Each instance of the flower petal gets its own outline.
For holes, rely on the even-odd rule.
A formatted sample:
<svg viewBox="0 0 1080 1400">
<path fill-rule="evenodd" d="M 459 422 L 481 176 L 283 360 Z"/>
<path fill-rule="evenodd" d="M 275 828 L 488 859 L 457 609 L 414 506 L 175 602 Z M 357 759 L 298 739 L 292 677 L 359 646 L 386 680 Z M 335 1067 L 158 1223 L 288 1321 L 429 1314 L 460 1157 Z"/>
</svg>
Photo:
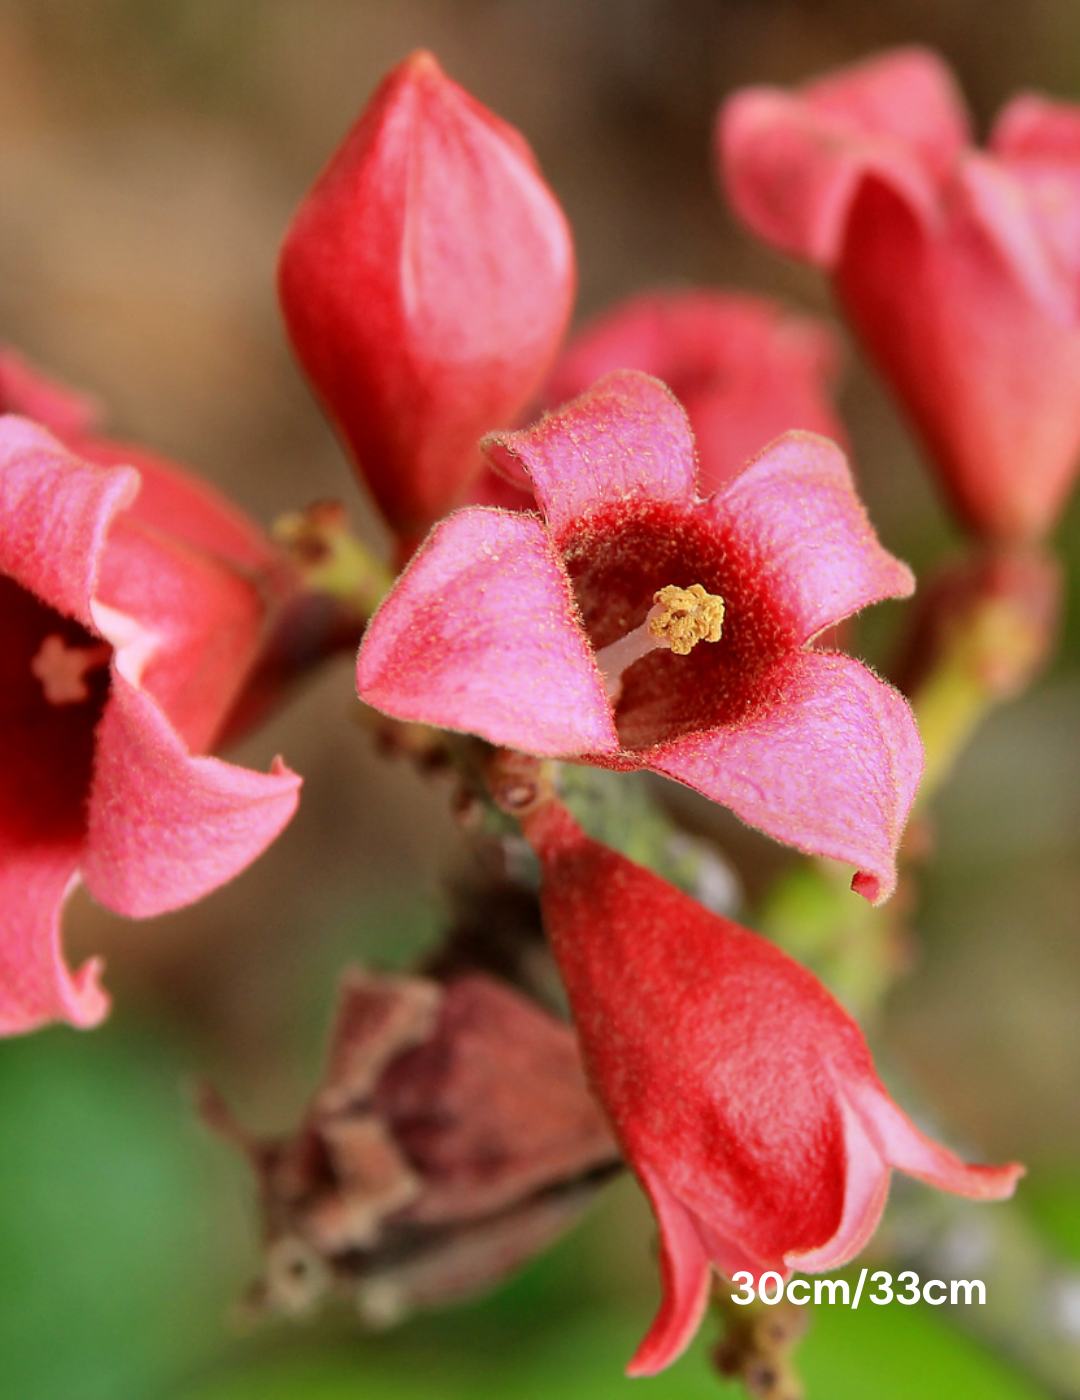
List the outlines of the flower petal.
<svg viewBox="0 0 1080 1400">
<path fill-rule="evenodd" d="M 42 373 L 17 352 L 9 347 L 0 347 L 0 413 L 17 414 L 39 424 L 64 441 L 87 434 L 96 428 L 102 416 L 102 406 L 93 396 L 65 385 Z"/>
<path fill-rule="evenodd" d="M 865 1123 L 866 1129 L 878 1143 L 880 1152 L 888 1165 L 952 1193 L 979 1200 L 1009 1199 L 1025 1169 L 1021 1164 L 1011 1163 L 1000 1166 L 970 1165 L 920 1132 L 878 1083 L 857 1080 L 844 1084 L 844 1091 Z M 829 1264 L 817 1267 L 833 1267 Z"/>
<path fill-rule="evenodd" d="M 90 605 L 106 531 L 114 515 L 133 500 L 139 488 L 138 473 L 128 468 L 105 469 L 79 460 L 36 424 L 13 416 L 0 417 L 0 570 L 47 604 L 93 630 Z"/>
<path fill-rule="evenodd" d="M 577 399 L 542 418 L 536 426 L 521 432 L 492 434 L 481 444 L 494 465 L 513 480 L 522 466 L 531 478 L 538 502 L 556 538 L 580 517 L 598 505 L 636 501 L 690 502 L 696 494 L 696 469 L 693 439 L 686 413 L 667 387 L 650 376 L 630 369 L 610 374 Z"/>
<path fill-rule="evenodd" d="M 711 1271 L 709 1260 L 692 1215 L 670 1192 L 658 1174 L 641 1163 L 636 1168 L 647 1191 L 657 1218 L 660 1233 L 663 1298 L 657 1315 L 626 1369 L 629 1377 L 651 1376 L 662 1370 L 678 1358 L 690 1343 L 701 1321 L 708 1302 Z"/>
<path fill-rule="evenodd" d="M 937 180 L 947 180 L 957 155 L 971 142 L 971 130 L 963 95 L 949 67 L 935 51 L 917 46 L 900 47 L 852 64 L 805 86 L 801 94 L 819 117 L 830 119 L 868 137 L 883 138 L 908 148 Z"/>
<path fill-rule="evenodd" d="M 844 1196 L 843 1213 L 837 1231 L 829 1241 L 815 1249 L 785 1255 L 785 1262 L 789 1267 L 807 1272 L 820 1272 L 835 1268 L 856 1256 L 869 1240 L 876 1228 L 887 1199 L 890 1173 L 879 1150 L 841 1088 L 838 1098 L 842 1118 L 845 1153 Z"/>
<path fill-rule="evenodd" d="M 137 468 L 143 485 L 129 512 L 132 518 L 194 548 L 239 568 L 260 574 L 281 566 L 281 555 L 255 523 L 211 485 L 142 446 L 96 437 L 79 440 L 75 448 L 85 460 L 107 466 L 128 466 Z"/>
<path fill-rule="evenodd" d="M 73 975 L 65 965 L 60 942 L 60 912 L 75 882 L 80 852 L 77 844 L 25 846 L 0 836 L 0 1035 L 20 1034 L 59 1019 L 84 1028 L 98 1024 L 108 1012 L 110 1001 L 98 982 L 102 964 L 99 959 L 90 959 Z"/>
<path fill-rule="evenodd" d="M 851 206 L 865 178 L 875 176 L 895 191 L 923 223 L 935 218 L 937 195 L 934 181 L 913 150 L 886 138 L 869 134 L 820 112 L 804 98 L 765 86 L 737 92 L 722 106 L 717 131 L 720 163 L 727 191 L 737 213 L 755 232 L 788 253 L 827 268 L 835 267 L 842 251 Z"/>
<path fill-rule="evenodd" d="M 91 893 L 105 906 L 132 917 L 149 917 L 190 903 L 234 877 L 264 850 L 289 821 L 297 805 L 300 779 L 276 760 L 269 774 L 257 773 L 210 757 L 191 757 L 153 701 L 114 668 L 110 697 L 99 726 L 97 759 L 89 800 L 87 851 L 82 872 Z"/>
<path fill-rule="evenodd" d="M 601 676 L 577 616 L 568 577 L 540 522 L 533 517 L 474 507 L 454 514 L 436 527 L 373 618 L 358 656 L 357 684 L 361 699 L 390 716 L 478 734 L 491 741 L 545 756 L 617 751 L 619 746 Z"/>
<path fill-rule="evenodd" d="M 839 439 L 844 431 L 829 399 L 837 373 L 840 348 L 825 325 L 789 314 L 779 304 L 754 296 L 695 289 L 679 293 L 653 292 L 630 298 L 591 324 L 573 342 L 557 366 L 546 391 L 553 405 L 577 396 L 600 377 L 625 366 L 652 374 L 669 386 L 688 413 L 698 448 L 701 493 L 711 493 L 735 475 L 763 446 L 787 430 L 804 429 Z"/>
<path fill-rule="evenodd" d="M 648 752 L 648 766 L 704 793 L 776 839 L 808 852 L 855 864 L 858 868 L 852 887 L 877 904 L 895 888 L 897 848 L 922 770 L 922 747 L 911 711 L 901 696 L 854 659 L 839 654 L 801 653 L 780 663 L 762 684 L 773 693 L 770 702 L 757 716 L 738 726 L 689 735 Z"/>
<path fill-rule="evenodd" d="M 910 570 L 881 546 L 858 496 L 844 454 L 828 440 L 806 432 L 790 432 L 766 449 L 710 503 L 709 511 L 725 534 L 737 541 L 741 554 L 754 562 L 755 571 L 767 581 L 769 593 L 792 618 L 792 643 L 800 646 L 823 629 L 884 598 L 910 596 L 916 584 Z"/>
<path fill-rule="evenodd" d="M 127 512 L 112 528 L 103 557 L 93 609 L 100 633 L 121 650 L 116 664 L 153 697 L 185 745 L 195 753 L 209 749 L 256 657 L 265 625 L 265 598 L 255 582 L 235 568 L 135 522 Z M 144 656 L 142 664 L 133 675 L 123 651 L 125 639 Z M 121 636 L 107 618 L 119 616 L 129 637 Z"/>
</svg>

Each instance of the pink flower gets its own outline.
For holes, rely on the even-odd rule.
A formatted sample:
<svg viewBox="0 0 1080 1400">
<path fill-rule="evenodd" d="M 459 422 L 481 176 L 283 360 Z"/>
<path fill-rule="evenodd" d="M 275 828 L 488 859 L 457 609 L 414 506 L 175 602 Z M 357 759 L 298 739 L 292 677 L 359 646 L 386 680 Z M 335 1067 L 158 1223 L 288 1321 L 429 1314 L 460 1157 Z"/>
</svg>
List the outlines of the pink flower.
<svg viewBox="0 0 1080 1400">
<path fill-rule="evenodd" d="M 542 863 L 544 920 L 564 980 L 588 1072 L 625 1154 L 649 1197 L 661 1233 L 664 1298 L 656 1319 L 627 1369 L 631 1375 L 651 1375 L 674 1361 L 691 1339 L 706 1307 L 711 1265 L 728 1275 L 744 1270 L 751 1273 L 831 1270 L 855 1256 L 872 1236 L 886 1201 L 890 1169 L 899 1169 L 944 1190 L 986 1201 L 1010 1196 L 1024 1168 L 969 1166 L 922 1135 L 886 1094 L 858 1026 L 810 973 L 758 935 L 712 913 L 655 875 L 586 837 L 559 805 L 547 802 L 525 818 L 524 829 Z"/>
<path fill-rule="evenodd" d="M 69 974 L 59 946 L 59 913 L 68 894 L 80 877 L 96 900 L 115 911 L 140 918 L 190 903 L 237 874 L 273 840 L 295 811 L 299 779 L 276 761 L 269 776 L 201 756 L 213 743 L 258 651 L 267 613 L 258 570 L 258 533 L 212 493 L 145 454 L 138 467 L 95 464 L 75 455 L 42 428 L 17 416 L 0 417 L 0 625 L 3 677 L 0 735 L 0 1033 L 16 1033 L 58 1018 L 83 1026 L 96 1024 L 108 1011 L 97 959 Z M 10 391 L 9 360 L 0 364 L 0 394 Z M 103 457 L 121 449 L 97 443 Z M 83 429 L 69 420 L 66 430 L 76 437 Z"/>
<path fill-rule="evenodd" d="M 697 444 L 700 488 L 707 493 L 717 490 L 766 444 L 787 430 L 804 429 L 844 442 L 844 430 L 829 398 L 837 374 L 838 350 L 832 335 L 818 322 L 788 314 L 772 302 L 758 297 L 696 289 L 677 293 L 650 292 L 629 299 L 585 328 L 568 347 L 545 388 L 545 399 L 552 407 L 576 397 L 608 373 L 621 369 L 640 369 L 666 383 L 687 411 Z"/>
<path fill-rule="evenodd" d="M 920 431 L 960 517 L 980 536 L 1003 542 L 1039 538 L 1052 528 L 1075 476 L 1080 455 L 1080 108 L 1022 94 L 1005 107 L 992 130 L 986 154 L 972 148 L 966 113 L 950 73 L 933 53 L 903 48 L 812 83 L 794 95 L 768 87 L 737 92 L 721 112 L 719 140 L 722 164 L 734 206 L 754 230 L 783 249 L 829 270 L 846 311 Z"/>
<path fill-rule="evenodd" d="M 484 431 L 515 420 L 551 365 L 571 312 L 575 278 L 571 236 L 560 207 L 541 177 L 525 140 L 446 77 L 431 54 L 415 52 L 390 73 L 300 208 L 285 240 L 280 262 L 280 294 L 288 330 L 299 359 L 358 462 L 381 510 L 398 535 L 412 540 L 460 500 L 483 467 L 476 444 Z"/>
<path fill-rule="evenodd" d="M 527 432 L 494 435 L 486 444 L 491 460 L 529 473 L 543 518 L 484 508 L 463 509 L 436 527 L 373 619 L 358 657 L 359 694 L 392 717 L 477 733 L 491 742 L 538 755 L 576 757 L 611 768 L 650 768 L 696 788 L 779 840 L 857 865 L 856 887 L 874 901 L 888 896 L 895 880 L 895 852 L 921 770 L 921 747 L 910 711 L 897 693 L 848 656 L 808 649 L 819 632 L 872 601 L 911 592 L 911 573 L 880 547 L 857 499 L 843 455 L 827 440 L 795 432 L 773 444 L 720 492 L 705 500 L 697 498 L 693 441 L 685 413 L 662 384 L 638 372 L 616 373 Z"/>
</svg>

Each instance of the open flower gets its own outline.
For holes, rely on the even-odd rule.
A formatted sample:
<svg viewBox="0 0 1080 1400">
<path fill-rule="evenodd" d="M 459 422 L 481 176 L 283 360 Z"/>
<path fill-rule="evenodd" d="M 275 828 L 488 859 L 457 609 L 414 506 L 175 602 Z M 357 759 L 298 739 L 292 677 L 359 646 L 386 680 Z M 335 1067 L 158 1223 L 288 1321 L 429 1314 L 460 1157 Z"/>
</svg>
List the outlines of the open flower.
<svg viewBox="0 0 1080 1400">
<path fill-rule="evenodd" d="M 483 467 L 476 443 L 486 430 L 514 422 L 550 367 L 570 316 L 576 278 L 570 233 L 559 205 L 544 182 L 524 139 L 445 76 L 432 55 L 417 51 L 391 71 L 297 212 L 282 249 L 278 286 L 289 335 L 300 361 L 350 447 L 383 514 L 400 537 L 422 537 L 431 523 L 460 501 Z"/>
<path fill-rule="evenodd" d="M 700 490 L 712 493 L 737 473 L 762 446 L 788 430 L 803 429 L 843 442 L 846 434 L 830 399 L 840 357 L 834 337 L 821 323 L 791 314 L 765 298 L 696 288 L 679 292 L 651 292 L 632 297 L 585 326 L 565 350 L 545 388 L 545 401 L 553 407 L 578 396 L 603 376 L 620 369 L 639 369 L 665 382 L 687 411 L 697 444 Z"/>
<path fill-rule="evenodd" d="M 560 805 L 547 801 L 524 819 L 524 831 L 542 861 L 544 920 L 568 993 L 586 1066 L 628 1160 L 649 1197 L 661 1231 L 664 1298 L 656 1319 L 629 1366 L 631 1375 L 651 1375 L 676 1359 L 693 1335 L 706 1305 L 711 1270 L 752 1273 L 829 1270 L 856 1256 L 873 1233 L 885 1204 L 891 1169 L 899 1169 L 944 1190 L 986 1201 L 1010 1196 L 1022 1167 L 969 1166 L 922 1134 L 886 1094 L 858 1026 L 811 974 L 765 939 L 720 917 L 644 868 L 586 837 Z"/>
<path fill-rule="evenodd" d="M 933 53 L 903 48 L 837 73 L 793 93 L 755 87 L 735 94 L 722 109 L 719 131 L 721 159 L 733 205 L 754 230 L 783 249 L 828 269 L 851 320 L 921 432 L 961 519 L 979 535 L 998 541 L 1035 540 L 1052 528 L 1077 471 L 1080 454 L 1080 107 L 1019 95 L 1000 113 L 984 153 L 973 149 L 967 117 L 950 72 Z"/>
<path fill-rule="evenodd" d="M 358 656 L 360 697 L 394 717 L 477 733 L 490 741 L 539 755 L 577 757 L 611 768 L 650 768 L 702 791 L 780 841 L 857 865 L 856 888 L 876 901 L 894 886 L 896 848 L 921 772 L 921 747 L 910 711 L 899 695 L 851 657 L 808 649 L 815 635 L 874 600 L 911 592 L 911 573 L 880 546 L 858 501 L 842 453 L 827 440 L 799 432 L 781 438 L 710 499 L 697 497 L 693 441 L 685 413 L 664 386 L 640 372 L 616 373 L 527 432 L 496 435 L 486 444 L 492 461 L 529 474 L 543 518 L 484 508 L 463 509 L 436 527 L 373 619 Z"/>
<path fill-rule="evenodd" d="M 277 761 L 267 776 L 200 755 L 211 747 L 259 649 L 267 606 L 253 562 L 257 534 L 214 496 L 168 467 L 100 466 L 74 455 L 39 426 L 12 415 L 0 417 L 0 631 L 3 677 L 0 728 L 0 1033 L 24 1031 L 53 1019 L 94 1025 L 108 1010 L 96 959 L 71 976 L 60 952 L 58 915 L 78 878 L 103 905 L 132 917 L 156 914 L 191 902 L 239 873 L 280 831 L 295 810 L 299 780 Z"/>
</svg>

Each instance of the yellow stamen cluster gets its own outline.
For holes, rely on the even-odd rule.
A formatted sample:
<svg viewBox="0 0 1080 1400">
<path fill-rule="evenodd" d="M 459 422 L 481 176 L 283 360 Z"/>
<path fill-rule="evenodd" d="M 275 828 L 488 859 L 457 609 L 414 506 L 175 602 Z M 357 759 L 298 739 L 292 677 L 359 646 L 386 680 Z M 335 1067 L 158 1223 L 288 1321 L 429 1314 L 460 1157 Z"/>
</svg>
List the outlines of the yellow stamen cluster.
<svg viewBox="0 0 1080 1400">
<path fill-rule="evenodd" d="M 654 595 L 654 602 L 657 606 L 650 612 L 648 625 L 652 636 L 666 643 L 673 652 L 679 655 L 689 654 L 699 641 L 717 642 L 721 637 L 725 606 L 722 597 L 709 594 L 701 584 L 694 584 L 685 589 L 672 585 L 661 588 Z"/>
</svg>

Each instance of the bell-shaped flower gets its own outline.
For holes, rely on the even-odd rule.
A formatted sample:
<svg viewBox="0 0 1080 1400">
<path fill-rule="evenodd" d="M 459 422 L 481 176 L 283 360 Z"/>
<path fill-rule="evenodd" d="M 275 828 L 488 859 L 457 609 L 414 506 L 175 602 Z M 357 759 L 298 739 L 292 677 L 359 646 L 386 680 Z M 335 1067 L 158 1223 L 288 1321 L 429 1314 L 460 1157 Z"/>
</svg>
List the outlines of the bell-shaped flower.
<svg viewBox="0 0 1080 1400">
<path fill-rule="evenodd" d="M 212 493 L 165 464 L 99 465 L 71 452 L 40 426 L 12 414 L 0 418 L 0 626 L 3 684 L 0 708 L 0 1034 L 24 1031 L 57 1018 L 91 1026 L 107 1012 L 96 959 L 71 975 L 60 949 L 59 918 L 63 903 L 79 878 L 104 906 L 129 916 L 149 916 L 189 903 L 231 878 L 253 860 L 284 827 L 296 807 L 299 779 L 277 762 L 265 776 L 207 756 L 258 651 L 267 616 L 258 531 Z M 73 436 L 89 425 L 66 423 Z M 11 388 L 0 371 L 0 390 Z"/>
<path fill-rule="evenodd" d="M 664 381 L 687 411 L 697 444 L 700 489 L 704 495 L 716 490 L 737 473 L 762 446 L 789 430 L 804 429 L 843 442 L 845 433 L 831 400 L 840 358 L 834 337 L 822 323 L 788 313 L 775 302 L 760 297 L 697 288 L 679 292 L 649 292 L 630 298 L 586 326 L 567 347 L 545 389 L 545 400 L 553 408 L 580 395 L 599 379 L 619 369 L 638 369 Z"/>
<path fill-rule="evenodd" d="M 462 500 L 483 467 L 477 444 L 484 431 L 514 423 L 550 368 L 570 316 L 575 284 L 573 251 L 568 225 L 522 137 L 445 76 L 432 55 L 417 51 L 389 74 L 299 209 L 284 242 L 278 284 L 287 328 L 299 360 L 352 452 L 386 520 L 406 542 L 423 536 L 430 525 Z"/>
<path fill-rule="evenodd" d="M 737 92 L 722 109 L 718 130 L 721 162 L 734 207 L 754 230 L 784 250 L 829 270 L 845 311 L 919 430 L 960 518 L 979 536 L 998 541 L 1037 540 L 1053 527 L 1080 463 L 1080 107 L 1019 95 L 999 115 L 984 153 L 972 147 L 969 122 L 953 78 L 939 58 L 921 49 L 901 49 L 856 65 L 790 93 L 770 87 Z"/>
<path fill-rule="evenodd" d="M 661 383 L 639 372 L 616 373 L 527 432 L 495 435 L 486 445 L 492 461 L 530 481 L 543 518 L 480 507 L 459 511 L 436 527 L 373 618 L 358 657 L 360 698 L 393 717 L 478 734 L 491 742 L 542 756 L 575 757 L 615 769 L 650 768 L 697 789 L 780 841 L 856 865 L 855 887 L 874 901 L 887 897 L 895 882 L 895 853 L 920 775 L 923 753 L 911 713 L 900 695 L 849 656 L 811 649 L 815 636 L 872 601 L 911 592 L 912 575 L 878 543 L 857 498 L 843 454 L 825 439 L 801 432 L 781 437 L 714 496 L 698 498 L 693 440 L 685 412 Z"/>
<path fill-rule="evenodd" d="M 884 1208 L 892 1168 L 948 1191 L 986 1201 L 1010 1196 L 1022 1167 L 969 1166 L 922 1134 L 886 1093 L 859 1028 L 814 976 L 765 939 L 711 912 L 646 869 L 586 837 L 560 805 L 547 801 L 525 818 L 523 827 L 543 866 L 542 901 L 546 928 L 565 983 L 586 1067 L 626 1157 L 649 1197 L 659 1225 L 664 1296 L 657 1317 L 629 1366 L 630 1375 L 651 1375 L 676 1359 L 692 1337 L 705 1310 L 712 1266 L 729 1276 L 745 1269 L 757 1283 L 764 1272 L 829 1271 L 855 1256 L 869 1240 Z"/>
</svg>

